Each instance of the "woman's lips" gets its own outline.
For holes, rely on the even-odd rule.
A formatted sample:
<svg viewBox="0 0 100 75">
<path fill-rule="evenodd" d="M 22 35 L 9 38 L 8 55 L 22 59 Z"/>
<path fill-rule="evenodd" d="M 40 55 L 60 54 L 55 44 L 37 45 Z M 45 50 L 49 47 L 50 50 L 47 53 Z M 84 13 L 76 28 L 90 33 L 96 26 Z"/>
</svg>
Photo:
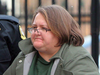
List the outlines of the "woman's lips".
<svg viewBox="0 0 100 75">
<path fill-rule="evenodd" d="M 40 38 L 35 38 L 35 40 L 42 41 L 44 39 Z"/>
</svg>

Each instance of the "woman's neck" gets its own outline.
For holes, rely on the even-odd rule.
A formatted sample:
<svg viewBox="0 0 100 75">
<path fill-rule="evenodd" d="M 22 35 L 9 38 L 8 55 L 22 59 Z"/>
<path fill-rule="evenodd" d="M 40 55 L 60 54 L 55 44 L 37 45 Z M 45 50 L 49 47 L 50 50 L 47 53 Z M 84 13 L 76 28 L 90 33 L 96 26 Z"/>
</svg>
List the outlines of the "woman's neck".
<svg viewBox="0 0 100 75">
<path fill-rule="evenodd" d="M 48 62 L 50 62 L 50 60 L 49 59 L 53 56 L 59 51 L 60 47 L 56 47 L 55 49 L 47 50 L 45 50 L 49 52 L 39 52 L 39 54 L 42 58 Z"/>
</svg>

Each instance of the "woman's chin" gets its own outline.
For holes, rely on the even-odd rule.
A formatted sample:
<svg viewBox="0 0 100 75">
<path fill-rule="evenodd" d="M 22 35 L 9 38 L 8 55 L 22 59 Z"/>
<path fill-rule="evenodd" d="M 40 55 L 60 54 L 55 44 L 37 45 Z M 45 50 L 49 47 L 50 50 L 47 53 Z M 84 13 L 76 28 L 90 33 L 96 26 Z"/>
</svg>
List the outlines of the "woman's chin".
<svg viewBox="0 0 100 75">
<path fill-rule="evenodd" d="M 37 42 L 33 43 L 33 46 L 36 48 L 41 48 L 43 45 L 43 43 L 35 43 Z"/>
</svg>

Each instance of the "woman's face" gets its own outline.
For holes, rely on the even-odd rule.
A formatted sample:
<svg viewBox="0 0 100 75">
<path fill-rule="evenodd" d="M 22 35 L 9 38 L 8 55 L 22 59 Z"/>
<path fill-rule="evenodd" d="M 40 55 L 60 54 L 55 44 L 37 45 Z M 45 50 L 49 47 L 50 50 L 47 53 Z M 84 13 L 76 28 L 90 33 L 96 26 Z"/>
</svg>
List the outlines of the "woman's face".
<svg viewBox="0 0 100 75">
<path fill-rule="evenodd" d="M 48 49 L 51 49 L 51 52 L 54 47 L 55 49 L 55 45 L 58 43 L 58 39 L 50 30 L 46 32 L 45 28 L 46 29 L 49 29 L 44 17 L 43 17 L 41 13 L 38 13 L 35 17 L 35 18 L 32 25 L 33 29 L 36 29 L 35 30 L 35 33 L 34 31 L 34 30 L 33 30 L 31 36 L 31 40 L 33 44 L 34 47 L 40 52 L 49 52 L 50 50 Z M 38 28 L 38 32 L 37 30 Z"/>
</svg>

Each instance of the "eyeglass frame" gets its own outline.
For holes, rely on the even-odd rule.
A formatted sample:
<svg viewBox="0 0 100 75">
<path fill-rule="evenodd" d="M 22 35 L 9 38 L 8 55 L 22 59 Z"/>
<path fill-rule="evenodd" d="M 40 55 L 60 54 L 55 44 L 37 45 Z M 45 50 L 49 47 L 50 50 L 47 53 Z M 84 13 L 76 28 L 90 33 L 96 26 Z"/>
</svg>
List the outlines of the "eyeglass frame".
<svg viewBox="0 0 100 75">
<path fill-rule="evenodd" d="M 39 31 L 38 30 L 45 30 L 47 33 L 47 31 L 51 31 L 51 29 L 43 28 L 45 29 L 39 29 L 32 28 L 28 28 L 26 29 L 30 32 L 28 33 L 32 33 L 33 29 L 35 33 L 37 31 L 39 34 Z"/>
</svg>

